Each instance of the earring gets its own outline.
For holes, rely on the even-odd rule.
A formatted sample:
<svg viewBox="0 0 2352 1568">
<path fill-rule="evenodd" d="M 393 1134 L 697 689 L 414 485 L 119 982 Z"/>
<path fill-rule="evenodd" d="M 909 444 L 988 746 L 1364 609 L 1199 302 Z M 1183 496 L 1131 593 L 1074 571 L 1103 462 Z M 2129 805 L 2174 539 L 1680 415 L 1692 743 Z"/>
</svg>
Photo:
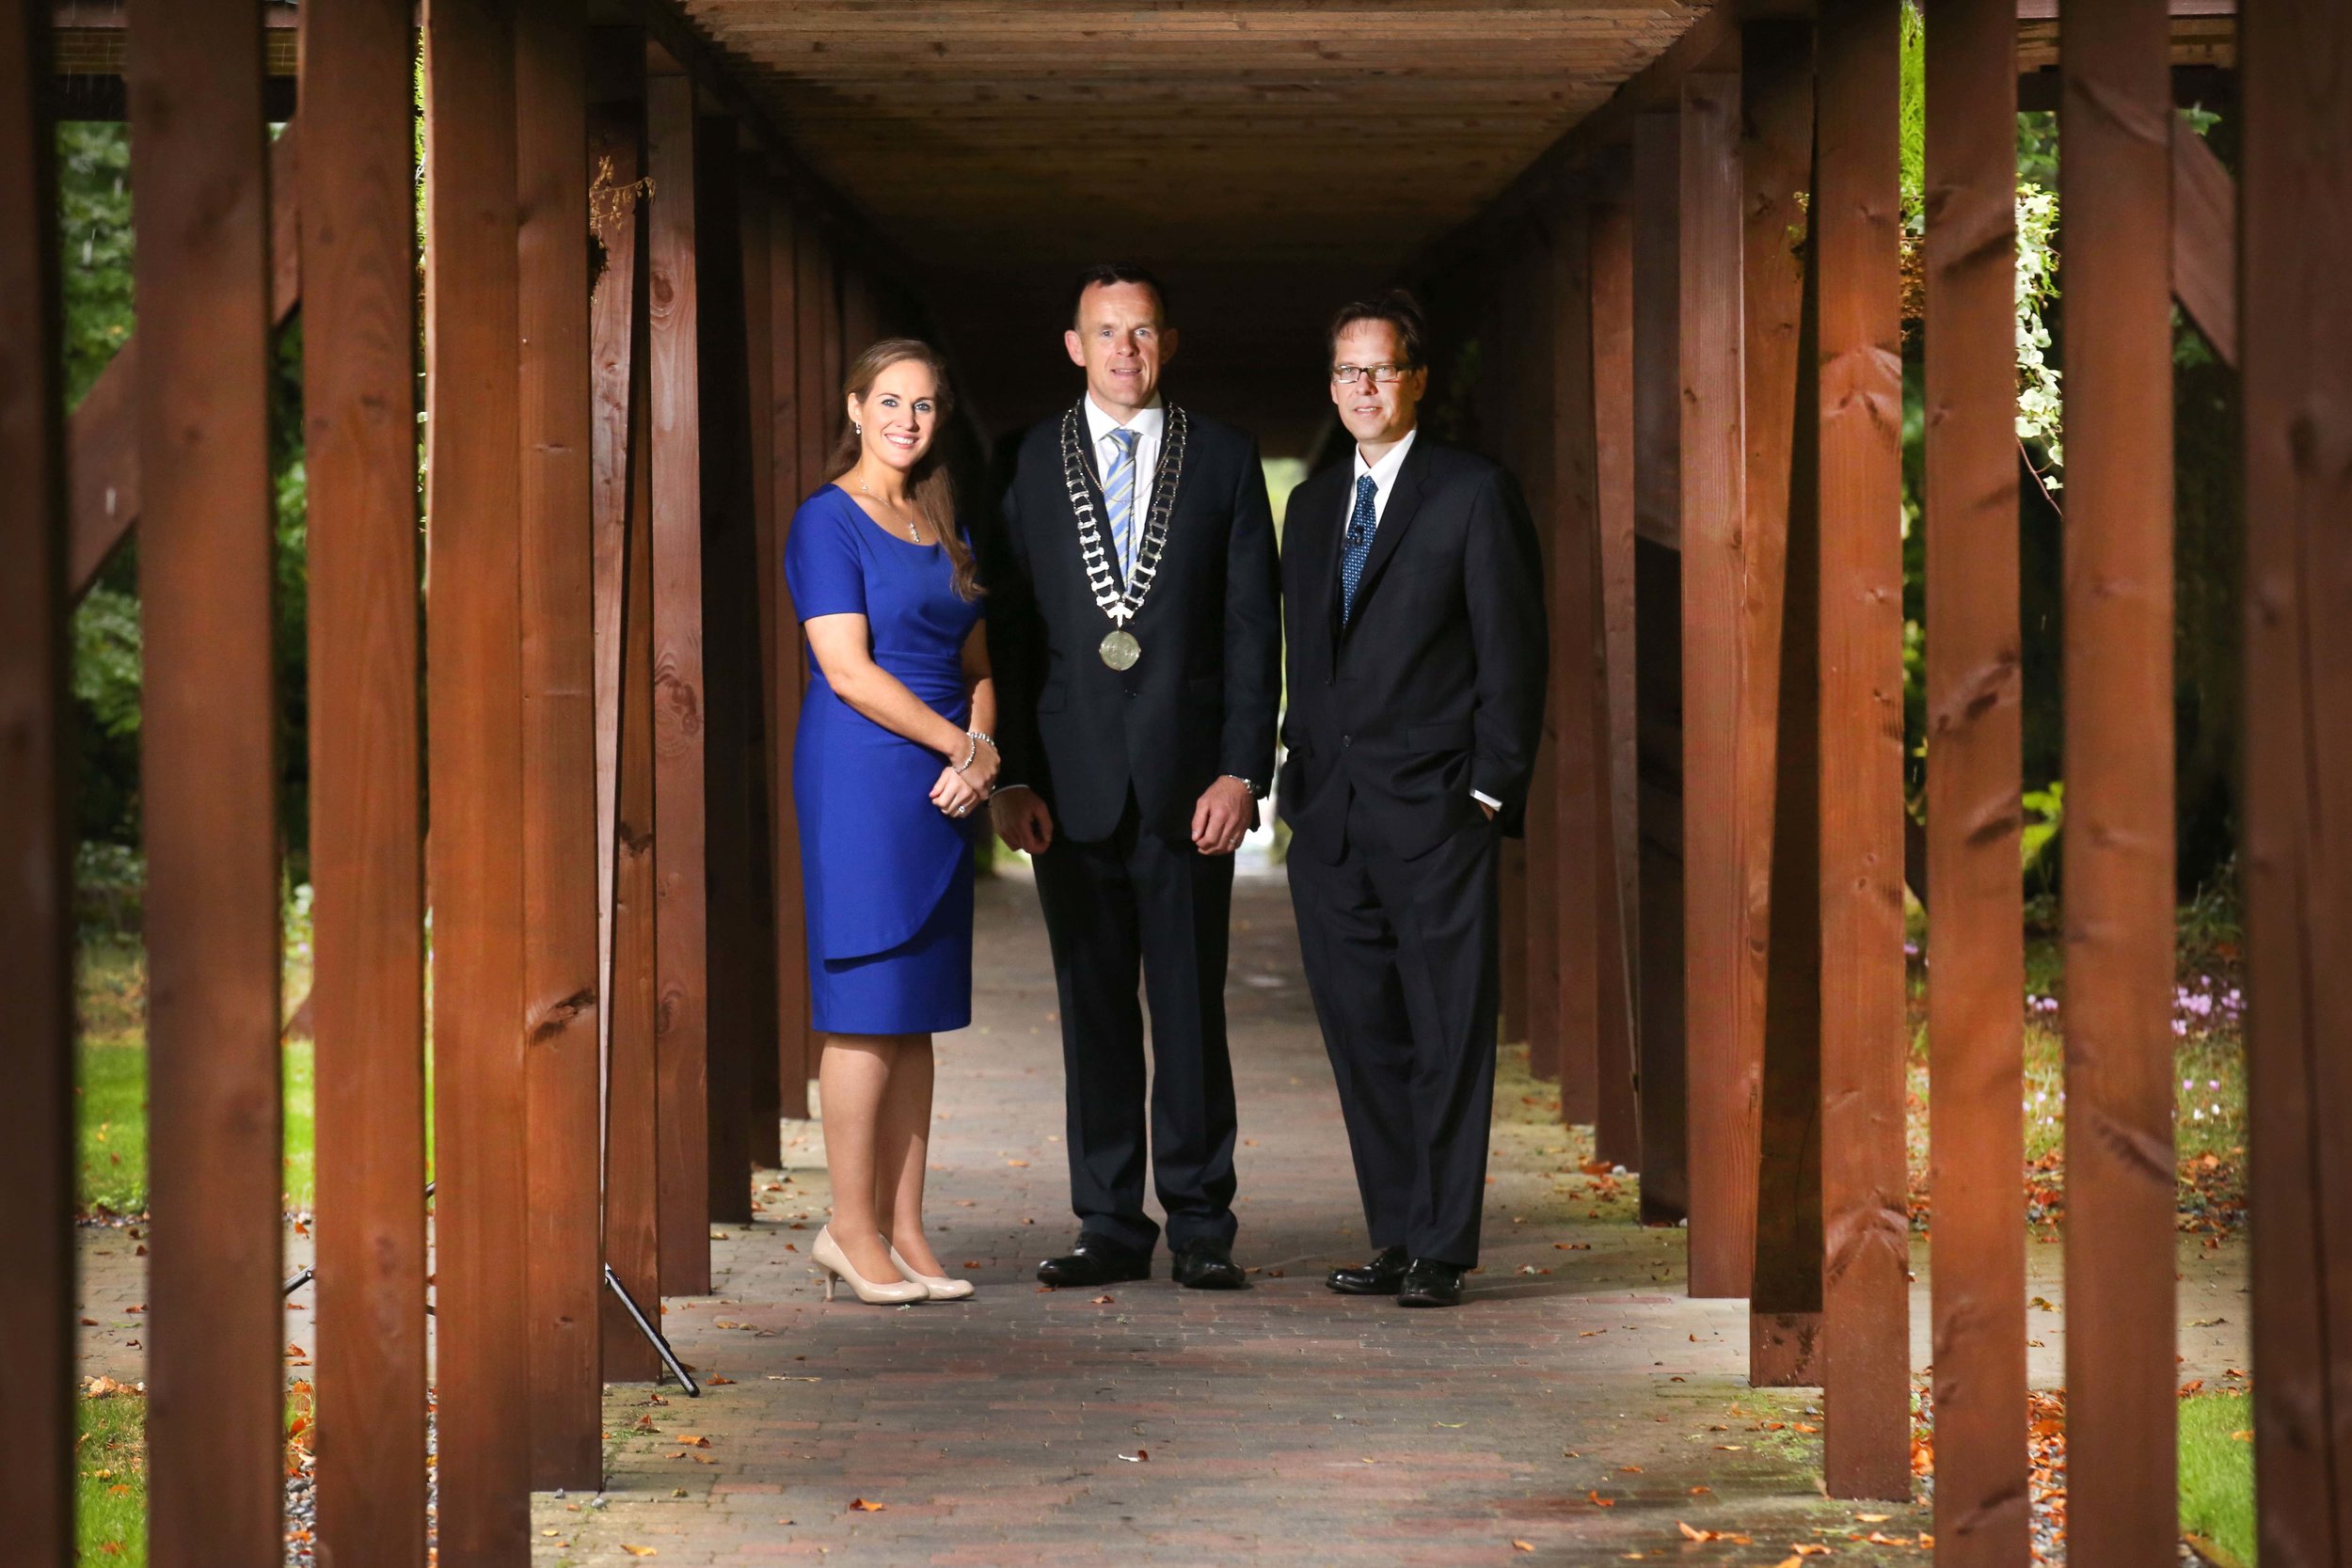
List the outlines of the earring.
<svg viewBox="0 0 2352 1568">
<path fill-rule="evenodd" d="M 853 421 L 853 433 L 862 436 L 862 422 Z"/>
</svg>

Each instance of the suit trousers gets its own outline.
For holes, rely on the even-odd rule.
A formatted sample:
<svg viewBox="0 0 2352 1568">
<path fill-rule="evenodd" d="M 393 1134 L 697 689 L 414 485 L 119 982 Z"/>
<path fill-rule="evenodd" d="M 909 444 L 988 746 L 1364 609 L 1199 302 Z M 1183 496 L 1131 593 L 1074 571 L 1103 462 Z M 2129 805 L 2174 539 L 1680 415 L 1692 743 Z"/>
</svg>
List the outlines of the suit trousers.
<svg viewBox="0 0 2352 1568">
<path fill-rule="evenodd" d="M 1401 1245 L 1413 1257 L 1473 1267 L 1478 1258 L 1499 1021 L 1498 827 L 1481 814 L 1424 853 L 1408 860 L 1386 850 L 1371 832 L 1359 801 L 1347 807 L 1345 848 L 1336 865 L 1295 852 L 1288 865 L 1307 976 L 1336 1078 L 1371 1242 L 1376 1249 Z"/>
<path fill-rule="evenodd" d="M 1200 854 L 1187 840 L 1172 843 L 1141 827 L 1133 793 L 1109 839 L 1083 843 L 1057 835 L 1034 867 L 1056 968 L 1066 1077 L 1067 1133 L 1072 1199 L 1083 1234 L 1149 1254 L 1160 1229 L 1144 1210 L 1147 1147 L 1173 1249 L 1211 1240 L 1230 1246 L 1235 1233 L 1233 1158 L 1236 1113 L 1224 1009 L 1233 858 Z M 1147 1077 L 1138 978 L 1149 1004 L 1152 1050 L 1147 1145 Z"/>
</svg>

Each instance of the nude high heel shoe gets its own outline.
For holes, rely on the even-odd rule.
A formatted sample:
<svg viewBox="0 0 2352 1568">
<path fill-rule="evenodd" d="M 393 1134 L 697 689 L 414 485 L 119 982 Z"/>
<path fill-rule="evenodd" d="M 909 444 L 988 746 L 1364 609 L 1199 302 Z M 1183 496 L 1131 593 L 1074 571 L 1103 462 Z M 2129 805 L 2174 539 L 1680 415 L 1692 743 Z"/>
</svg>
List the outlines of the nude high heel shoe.
<svg viewBox="0 0 2352 1568">
<path fill-rule="evenodd" d="M 899 1305 L 926 1300 L 930 1293 L 925 1285 L 907 1279 L 878 1283 L 863 1278 L 831 1235 L 829 1226 L 822 1228 L 811 1248 L 811 1260 L 824 1279 L 826 1302 L 834 1300 L 835 1281 L 846 1282 L 859 1300 L 870 1304 Z"/>
<path fill-rule="evenodd" d="M 930 1300 L 959 1300 L 975 1295 L 976 1288 L 970 1280 L 926 1275 L 914 1270 L 892 1244 L 889 1255 L 893 1264 L 906 1278 L 923 1285 Z"/>
</svg>

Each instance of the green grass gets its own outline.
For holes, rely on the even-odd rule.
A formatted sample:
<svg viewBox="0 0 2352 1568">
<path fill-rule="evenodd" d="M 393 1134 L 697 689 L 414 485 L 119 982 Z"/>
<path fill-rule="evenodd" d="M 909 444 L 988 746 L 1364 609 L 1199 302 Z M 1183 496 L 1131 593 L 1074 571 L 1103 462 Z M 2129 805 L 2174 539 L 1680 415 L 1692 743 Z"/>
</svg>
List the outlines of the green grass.
<svg viewBox="0 0 2352 1568">
<path fill-rule="evenodd" d="M 147 1480 L 144 1450 L 145 1399 L 124 1393 L 101 1399 L 76 1400 L 79 1433 L 76 1462 L 79 1559 L 85 1564 L 119 1564 L 134 1568 L 147 1561 Z"/>
<path fill-rule="evenodd" d="M 2179 1402 L 2179 1456 L 2182 1530 L 2218 1550 L 2213 1553 L 2218 1560 L 2251 1565 L 2255 1560 L 2253 1444 L 2246 1434 L 2253 1424 L 2250 1400 L 2242 1393 L 2203 1393 Z"/>
<path fill-rule="evenodd" d="M 148 1085 L 145 1022 L 146 985 L 143 952 L 135 939 L 103 935 L 83 940 L 77 973 L 81 1032 L 76 1052 L 80 1135 L 79 1202 L 85 1210 L 137 1214 L 148 1207 Z M 290 1210 L 309 1210 L 314 1203 L 313 1045 L 298 1038 L 283 1046 L 285 1170 L 282 1188 Z M 284 991 L 291 1004 L 308 994 L 310 981 L 307 932 L 291 933 Z"/>
</svg>

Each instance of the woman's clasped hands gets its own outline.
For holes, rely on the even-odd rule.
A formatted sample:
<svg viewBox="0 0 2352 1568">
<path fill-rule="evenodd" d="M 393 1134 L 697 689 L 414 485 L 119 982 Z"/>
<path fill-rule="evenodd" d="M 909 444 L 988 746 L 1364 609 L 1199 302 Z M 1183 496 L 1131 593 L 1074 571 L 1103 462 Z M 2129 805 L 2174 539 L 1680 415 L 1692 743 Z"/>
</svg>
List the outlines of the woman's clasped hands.
<svg viewBox="0 0 2352 1568">
<path fill-rule="evenodd" d="M 967 817 L 977 805 L 989 798 L 1000 766 L 1000 757 L 993 739 L 972 733 L 967 737 L 967 749 L 961 765 L 952 760 L 944 768 L 929 797 L 944 814 L 958 819 Z"/>
</svg>

